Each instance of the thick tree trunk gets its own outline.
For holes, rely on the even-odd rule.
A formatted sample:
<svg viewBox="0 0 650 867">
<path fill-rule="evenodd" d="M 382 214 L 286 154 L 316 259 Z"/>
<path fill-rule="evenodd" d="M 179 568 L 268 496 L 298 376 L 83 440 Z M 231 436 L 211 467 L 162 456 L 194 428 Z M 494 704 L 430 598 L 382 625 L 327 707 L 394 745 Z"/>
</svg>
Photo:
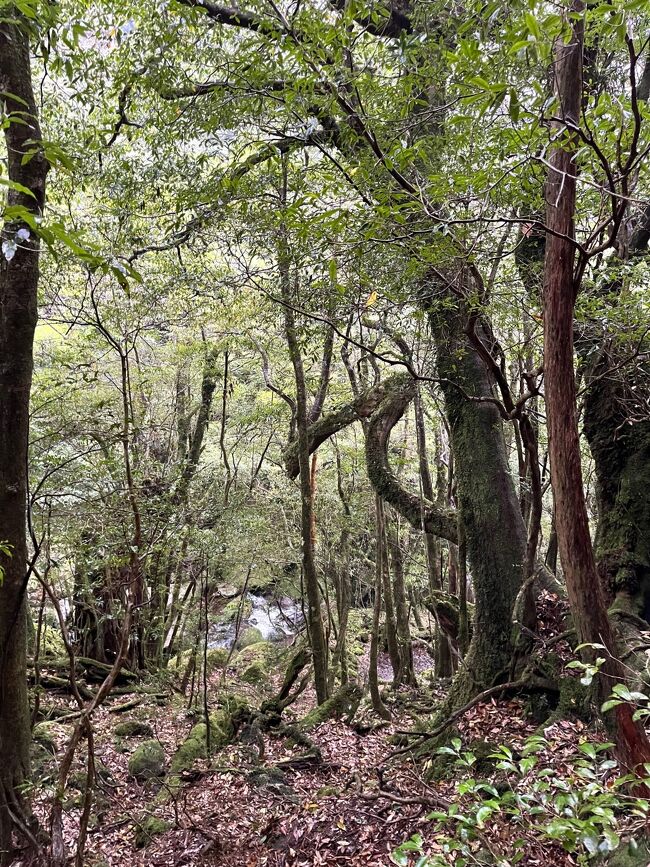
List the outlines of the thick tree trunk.
<svg viewBox="0 0 650 867">
<path fill-rule="evenodd" d="M 442 287 L 440 298 L 430 297 L 427 301 L 430 323 L 438 353 L 438 373 L 441 378 L 454 458 L 460 513 L 466 537 L 467 555 L 471 568 L 475 598 L 475 619 L 473 635 L 464 666 L 455 678 L 450 700 L 452 704 L 461 704 L 474 693 L 507 677 L 512 655 L 511 635 L 513 607 L 522 583 L 526 546 L 526 532 L 515 487 L 508 464 L 501 418 L 496 406 L 479 398 L 493 398 L 492 383 L 487 368 L 469 341 L 465 330 L 468 317 L 462 304 L 453 309 L 449 306 L 446 287 Z"/>
<path fill-rule="evenodd" d="M 29 190 L 31 194 L 10 188 L 8 195 L 9 215 L 2 231 L 3 252 L 0 256 L 0 542 L 9 547 L 10 554 L 0 553 L 0 563 L 4 576 L 0 591 L 0 864 L 9 864 L 12 832 L 26 820 L 20 789 L 29 774 L 30 723 L 26 683 L 26 587 L 28 575 L 28 557 L 26 539 L 27 465 L 29 425 L 29 405 L 33 363 L 33 340 L 37 317 L 37 289 L 39 277 L 39 243 L 28 215 L 41 215 L 44 205 L 47 162 L 38 144 L 41 138 L 31 79 L 29 38 L 18 14 L 18 23 L 0 23 L 0 100 L 4 100 L 4 114 L 9 180 Z M 24 155 L 35 150 L 33 157 L 23 164 Z"/>
<path fill-rule="evenodd" d="M 573 348 L 574 306 L 578 287 L 574 279 L 574 217 L 576 205 L 576 155 L 578 140 L 575 130 L 580 122 L 582 95 L 582 61 L 584 25 L 582 0 L 574 0 L 570 6 L 572 37 L 567 43 L 559 40 L 554 67 L 561 125 L 557 131 L 557 145 L 551 158 L 546 190 L 548 234 L 544 269 L 544 366 L 550 464 L 555 504 L 558 543 L 570 603 L 581 643 L 604 645 L 606 660 L 597 681 L 599 702 L 607 699 L 614 684 L 623 679 L 623 669 L 618 659 L 591 542 L 583 485 L 577 416 Z M 630 705 L 623 703 L 616 707 L 613 728 L 618 759 L 624 767 L 632 769 L 650 760 L 650 746 L 641 722 L 634 722 Z M 587 647 L 584 655 L 591 660 L 595 652 Z"/>
</svg>

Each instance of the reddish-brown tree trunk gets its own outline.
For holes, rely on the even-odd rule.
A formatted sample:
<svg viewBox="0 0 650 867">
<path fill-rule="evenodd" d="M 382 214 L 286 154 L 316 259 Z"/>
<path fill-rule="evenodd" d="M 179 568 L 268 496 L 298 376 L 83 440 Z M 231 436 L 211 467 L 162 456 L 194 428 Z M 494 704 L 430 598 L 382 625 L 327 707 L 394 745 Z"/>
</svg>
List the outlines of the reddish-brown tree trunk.
<svg viewBox="0 0 650 867">
<path fill-rule="evenodd" d="M 552 485 L 555 501 L 557 537 L 571 607 L 581 643 L 604 645 L 607 659 L 598 678 L 598 696 L 600 703 L 608 697 L 614 684 L 623 679 L 622 666 L 616 656 L 615 643 L 595 562 L 584 495 L 576 404 L 573 347 L 574 304 L 578 288 L 574 280 L 574 216 L 576 204 L 576 167 L 577 137 L 575 131 L 580 121 L 582 96 L 583 0 L 573 0 L 570 9 L 572 32 L 569 42 L 559 41 L 554 65 L 559 121 L 556 130 L 556 145 L 551 158 L 546 191 L 548 230 L 544 271 L 544 355 L 545 389 Z M 643 727 L 632 719 L 632 707 L 624 703 L 616 708 L 613 730 L 618 759 L 626 768 L 634 768 L 650 760 L 650 747 Z M 595 655 L 587 649 L 587 657 Z"/>
</svg>

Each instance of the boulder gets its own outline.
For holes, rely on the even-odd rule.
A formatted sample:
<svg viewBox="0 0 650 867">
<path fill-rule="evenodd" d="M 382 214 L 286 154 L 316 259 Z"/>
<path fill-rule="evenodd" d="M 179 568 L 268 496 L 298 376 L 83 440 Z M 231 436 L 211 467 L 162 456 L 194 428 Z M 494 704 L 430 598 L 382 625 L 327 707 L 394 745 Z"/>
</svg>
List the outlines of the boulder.
<svg viewBox="0 0 650 867">
<path fill-rule="evenodd" d="M 151 739 L 143 742 L 134 752 L 131 756 L 128 763 L 128 770 L 130 775 L 140 782 L 144 782 L 153 779 L 159 779 L 164 776 L 165 756 L 162 745 L 156 740 Z"/>
<path fill-rule="evenodd" d="M 248 627 L 240 633 L 235 646 L 239 649 L 243 649 L 253 645 L 264 641 L 262 634 L 256 627 Z"/>
<path fill-rule="evenodd" d="M 148 815 L 137 823 L 135 831 L 135 837 L 134 842 L 136 848 L 143 848 L 147 846 L 155 835 L 162 834 L 170 828 L 170 824 L 165 820 L 152 815 Z"/>
<path fill-rule="evenodd" d="M 153 738 L 153 729 L 148 723 L 137 720 L 127 720 L 117 724 L 114 728 L 113 731 L 116 736 L 125 738 L 134 737 L 142 737 Z"/>
</svg>

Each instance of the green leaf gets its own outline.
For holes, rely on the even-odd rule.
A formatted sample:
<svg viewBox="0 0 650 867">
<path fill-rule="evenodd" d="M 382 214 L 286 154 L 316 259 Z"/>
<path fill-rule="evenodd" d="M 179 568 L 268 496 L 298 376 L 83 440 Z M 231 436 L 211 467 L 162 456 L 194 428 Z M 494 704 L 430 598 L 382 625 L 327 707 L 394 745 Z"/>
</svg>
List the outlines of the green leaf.
<svg viewBox="0 0 650 867">
<path fill-rule="evenodd" d="M 0 177 L 0 185 L 4 186 L 26 195 L 30 196 L 32 198 L 36 198 L 34 194 L 30 189 L 19 183 L 3 177 Z"/>
</svg>

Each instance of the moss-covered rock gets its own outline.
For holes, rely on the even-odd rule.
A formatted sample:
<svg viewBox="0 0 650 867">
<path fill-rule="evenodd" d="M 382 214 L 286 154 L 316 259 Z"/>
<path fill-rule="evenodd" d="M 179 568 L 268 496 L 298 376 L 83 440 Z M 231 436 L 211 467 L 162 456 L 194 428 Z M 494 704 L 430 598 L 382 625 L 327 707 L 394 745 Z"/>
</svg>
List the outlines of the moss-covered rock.
<svg viewBox="0 0 650 867">
<path fill-rule="evenodd" d="M 124 738 L 137 737 L 143 737 L 152 738 L 153 734 L 153 730 L 150 724 L 139 720 L 126 720 L 119 723 L 114 727 L 113 731 L 116 736 Z"/>
<path fill-rule="evenodd" d="M 48 752 L 54 754 L 56 750 L 56 737 L 61 734 L 60 728 L 54 723 L 50 722 L 41 722 L 34 727 L 33 734 L 33 740 L 44 749 Z"/>
<path fill-rule="evenodd" d="M 218 647 L 208 649 L 206 657 L 208 676 L 216 670 L 222 668 L 226 663 L 228 659 L 228 650 L 225 648 Z M 185 671 L 193 655 L 193 651 L 187 650 L 178 655 L 171 658 L 169 662 L 169 667 L 182 675 Z M 202 652 L 197 653 L 197 664 L 202 666 L 203 658 Z"/>
<path fill-rule="evenodd" d="M 217 622 L 222 623 L 230 623 L 237 618 L 241 608 L 241 620 L 244 621 L 251 615 L 253 606 L 251 601 L 248 597 L 243 600 L 239 597 L 229 600 L 229 602 L 219 611 L 217 618 Z"/>
<path fill-rule="evenodd" d="M 324 786 L 317 790 L 316 797 L 321 798 L 335 797 L 339 796 L 341 791 L 340 788 L 333 786 Z"/>
<path fill-rule="evenodd" d="M 240 633 L 236 642 L 236 647 L 239 649 L 244 649 L 251 645 L 265 641 L 264 640 L 262 634 L 256 627 L 248 627 Z"/>
<path fill-rule="evenodd" d="M 234 666 L 237 672 L 241 674 L 248 668 L 254 665 L 258 665 L 264 669 L 266 674 L 280 663 L 281 651 L 270 642 L 261 640 L 250 644 L 242 648 L 236 655 L 234 661 Z"/>
<path fill-rule="evenodd" d="M 152 815 L 148 815 L 138 822 L 136 826 L 134 841 L 136 848 L 144 848 L 149 844 L 154 836 L 161 834 L 169 829 L 170 825 L 167 821 Z"/>
<path fill-rule="evenodd" d="M 351 718 L 356 711 L 362 696 L 362 689 L 356 684 L 350 683 L 340 689 L 329 699 L 309 712 L 299 723 L 300 730 L 307 731 L 313 729 L 332 717 L 339 718 L 345 715 Z"/>
<path fill-rule="evenodd" d="M 265 666 L 259 662 L 255 662 L 249 666 L 242 672 L 241 679 L 246 682 L 253 684 L 262 684 L 268 679 L 268 672 Z"/>
<path fill-rule="evenodd" d="M 142 743 L 134 752 L 131 756 L 128 763 L 128 768 L 129 774 L 137 780 L 143 782 L 153 779 L 159 779 L 164 776 L 165 756 L 162 745 L 156 740 L 150 739 Z"/>
<path fill-rule="evenodd" d="M 168 788 L 175 791 L 180 785 L 180 778 L 182 773 L 190 770 L 198 759 L 204 759 L 208 757 L 207 746 L 207 727 L 204 720 L 193 726 L 188 736 L 175 753 L 170 763 L 169 770 Z M 215 752 L 227 746 L 233 739 L 235 735 L 231 708 L 218 711 L 210 715 L 210 752 Z"/>
</svg>

